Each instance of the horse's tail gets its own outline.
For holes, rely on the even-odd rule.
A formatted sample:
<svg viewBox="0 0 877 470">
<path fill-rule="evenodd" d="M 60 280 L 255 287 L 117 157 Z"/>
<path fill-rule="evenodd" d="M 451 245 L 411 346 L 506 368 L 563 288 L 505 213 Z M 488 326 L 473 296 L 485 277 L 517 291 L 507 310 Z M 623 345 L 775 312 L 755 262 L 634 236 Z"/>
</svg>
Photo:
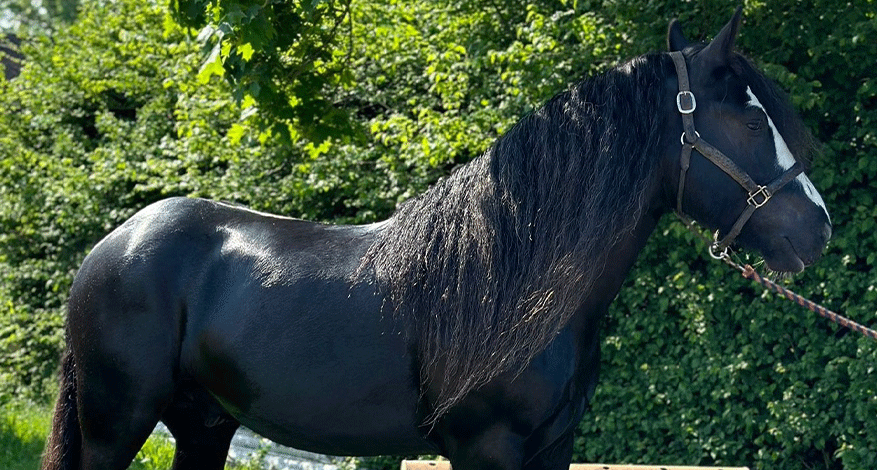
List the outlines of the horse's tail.
<svg viewBox="0 0 877 470">
<path fill-rule="evenodd" d="M 80 461 L 81 443 L 81 432 L 77 408 L 77 390 L 74 361 L 72 352 L 68 346 L 63 356 L 60 375 L 60 395 L 55 407 L 51 430 L 43 457 L 41 470 L 77 470 Z"/>
</svg>

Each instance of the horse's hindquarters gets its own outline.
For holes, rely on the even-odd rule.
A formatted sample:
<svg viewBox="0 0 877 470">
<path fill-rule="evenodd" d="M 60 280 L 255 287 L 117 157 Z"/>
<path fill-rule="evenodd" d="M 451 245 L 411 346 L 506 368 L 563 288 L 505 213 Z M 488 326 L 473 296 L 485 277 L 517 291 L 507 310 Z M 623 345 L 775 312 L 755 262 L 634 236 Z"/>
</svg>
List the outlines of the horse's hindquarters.
<svg viewBox="0 0 877 470">
<path fill-rule="evenodd" d="M 174 393 L 180 337 L 181 310 L 172 292 L 155 287 L 167 287 L 168 277 L 152 262 L 140 257 L 126 255 L 126 249 L 132 241 L 130 226 L 118 229 L 99 244 L 87 257 L 76 277 L 70 295 L 68 313 L 68 346 L 74 359 L 79 415 L 82 434 L 82 468 L 122 468 L 128 464 L 151 432 Z"/>
</svg>

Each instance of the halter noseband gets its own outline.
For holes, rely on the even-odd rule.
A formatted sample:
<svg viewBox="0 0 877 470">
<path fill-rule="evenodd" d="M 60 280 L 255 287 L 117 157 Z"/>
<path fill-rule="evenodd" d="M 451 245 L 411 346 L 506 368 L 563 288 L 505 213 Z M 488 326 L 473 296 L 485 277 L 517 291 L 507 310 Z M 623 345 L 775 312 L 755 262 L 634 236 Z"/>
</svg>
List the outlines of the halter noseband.
<svg viewBox="0 0 877 470">
<path fill-rule="evenodd" d="M 681 51 L 669 52 L 677 71 L 679 90 L 676 99 L 677 108 L 682 118 L 684 131 L 680 139 L 682 144 L 680 177 L 677 195 L 677 213 L 689 226 L 692 219 L 684 214 L 682 207 L 683 196 L 686 174 L 690 164 L 692 149 L 696 150 L 741 185 L 748 195 L 747 206 L 737 219 L 724 239 L 718 240 L 719 232 L 716 232 L 716 240 L 710 245 L 709 252 L 715 258 L 727 257 L 727 250 L 741 231 L 756 209 L 766 204 L 773 195 L 803 171 L 803 166 L 798 162 L 766 186 L 756 184 L 752 178 L 734 162 L 715 147 L 701 139 L 694 126 L 693 112 L 696 108 L 696 98 L 690 90 L 685 60 Z"/>
</svg>

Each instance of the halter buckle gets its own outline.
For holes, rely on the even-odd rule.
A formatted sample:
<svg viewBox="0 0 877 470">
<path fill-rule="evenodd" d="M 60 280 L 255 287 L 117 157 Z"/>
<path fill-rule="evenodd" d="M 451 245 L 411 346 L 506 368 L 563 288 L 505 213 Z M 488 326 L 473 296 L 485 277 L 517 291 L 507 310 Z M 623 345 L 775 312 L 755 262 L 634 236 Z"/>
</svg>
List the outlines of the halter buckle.
<svg viewBox="0 0 877 470">
<path fill-rule="evenodd" d="M 770 193 L 765 186 L 758 186 L 757 190 L 749 194 L 747 201 L 748 204 L 754 206 L 755 208 L 759 208 L 768 202 L 772 195 Z"/>
<path fill-rule="evenodd" d="M 695 97 L 691 91 L 681 91 L 677 94 L 676 101 L 678 111 L 682 114 L 690 114 L 694 112 L 696 108 L 696 101 Z M 689 105 L 688 107 L 684 106 L 683 103 L 684 102 Z"/>
</svg>

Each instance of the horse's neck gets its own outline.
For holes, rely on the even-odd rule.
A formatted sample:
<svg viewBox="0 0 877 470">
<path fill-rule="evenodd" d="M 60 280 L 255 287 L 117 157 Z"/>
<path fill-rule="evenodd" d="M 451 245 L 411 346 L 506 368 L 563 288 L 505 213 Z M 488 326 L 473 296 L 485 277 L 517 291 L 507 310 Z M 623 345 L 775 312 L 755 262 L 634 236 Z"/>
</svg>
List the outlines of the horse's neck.
<svg viewBox="0 0 877 470">
<path fill-rule="evenodd" d="M 588 336 L 584 330 L 595 330 L 599 324 L 602 317 L 617 294 L 637 258 L 657 224 L 663 212 L 658 210 L 646 211 L 631 231 L 624 234 L 610 249 L 605 266 L 602 273 L 591 287 L 591 292 L 585 297 L 584 302 L 570 322 L 571 327 L 578 331 L 577 337 Z"/>
</svg>

